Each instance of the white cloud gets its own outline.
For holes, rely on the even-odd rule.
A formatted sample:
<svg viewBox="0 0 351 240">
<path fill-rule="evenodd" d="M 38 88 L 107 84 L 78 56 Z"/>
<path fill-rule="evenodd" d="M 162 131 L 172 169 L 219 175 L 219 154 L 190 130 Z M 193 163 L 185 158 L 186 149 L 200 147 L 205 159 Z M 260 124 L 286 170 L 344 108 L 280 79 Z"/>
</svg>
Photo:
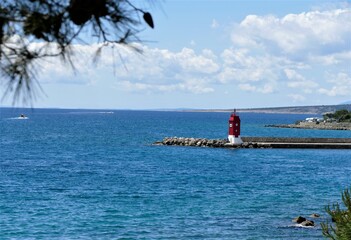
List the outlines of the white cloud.
<svg viewBox="0 0 351 240">
<path fill-rule="evenodd" d="M 216 72 L 219 68 L 218 64 L 210 58 L 207 57 L 202 55 L 196 55 L 193 49 L 184 48 L 181 52 L 175 54 L 175 58 L 178 63 L 182 68 L 184 71 L 189 72 L 207 73 L 207 74 Z"/>
<path fill-rule="evenodd" d="M 207 77 L 217 73 L 219 69 L 219 63 L 216 62 L 217 57 L 210 49 L 205 49 L 199 54 L 189 48 L 184 48 L 178 52 L 172 52 L 168 50 L 147 47 L 142 45 L 135 45 L 144 52 L 142 55 L 138 54 L 130 49 L 117 45 L 110 47 L 103 48 L 99 61 L 96 65 L 92 64 L 90 60 L 96 52 L 99 46 L 97 45 L 74 45 L 77 55 L 71 56 L 77 71 L 77 76 L 74 77 L 73 71 L 69 71 L 68 66 L 61 64 L 57 58 L 43 61 L 41 61 L 41 78 L 40 82 L 44 84 L 52 82 L 66 84 L 92 84 L 97 79 L 106 77 L 115 78 L 128 90 L 139 91 L 165 92 L 170 91 L 183 91 L 197 93 L 207 93 L 215 90 L 208 84 L 212 81 Z"/>
<path fill-rule="evenodd" d="M 347 76 L 337 73 L 349 71 L 351 59 L 351 23 L 350 19 L 351 13 L 351 8 L 345 8 L 326 11 L 314 11 L 297 14 L 289 14 L 280 18 L 271 15 L 265 16 L 249 15 L 240 23 L 233 27 L 231 38 L 233 45 L 231 49 L 223 52 L 222 57 L 225 64 L 230 66 L 229 70 L 225 69 L 219 79 L 222 83 L 226 83 L 228 79 L 241 81 L 246 83 L 240 85 L 242 90 L 254 92 L 265 92 L 284 91 L 283 86 L 296 89 L 303 93 L 311 93 L 313 90 L 331 97 L 351 95 L 350 90 L 351 84 Z M 296 101 L 306 101 L 305 97 L 300 94 L 289 94 Z M 273 87 L 263 91 L 262 84 Z M 325 76 L 325 72 L 333 73 L 333 77 Z M 279 84 L 279 81 L 287 81 L 283 84 Z"/>
<path fill-rule="evenodd" d="M 245 83 L 243 84 L 239 84 L 239 88 L 242 90 L 250 92 L 255 92 L 259 93 L 268 94 L 274 92 L 275 88 L 275 84 L 274 83 L 270 84 L 268 83 L 264 85 L 261 87 L 255 86 L 251 84 Z"/>
<path fill-rule="evenodd" d="M 335 75 L 329 74 L 328 75 L 327 77 L 329 78 L 328 82 L 333 83 L 339 85 L 343 85 L 351 87 L 351 76 L 344 72 L 341 72 Z"/>
<path fill-rule="evenodd" d="M 232 48 L 224 50 L 221 56 L 223 62 L 223 66 L 221 71 L 218 75 L 218 79 L 220 83 L 237 82 L 261 82 L 274 81 L 278 79 L 278 71 L 275 71 L 274 61 L 277 60 L 268 56 L 255 56 L 247 49 L 234 49 Z"/>
<path fill-rule="evenodd" d="M 250 84 L 246 83 L 244 84 L 239 84 L 239 88 L 242 90 L 251 92 L 255 92 L 257 89 L 256 87 Z"/>
<path fill-rule="evenodd" d="M 299 88 L 305 91 L 307 87 L 307 89 L 309 89 L 318 87 L 318 84 L 312 81 L 293 81 L 291 82 L 287 83 L 288 87 L 293 88 Z"/>
<path fill-rule="evenodd" d="M 315 11 L 298 14 L 289 14 L 281 18 L 273 16 L 265 16 L 249 15 L 238 25 L 233 29 L 232 36 L 232 40 L 235 46 L 246 47 L 259 47 L 275 54 L 284 54 L 298 58 L 306 58 L 310 55 L 325 55 L 333 53 L 341 52 L 350 47 L 349 44 L 351 40 L 351 23 L 350 19 L 351 9 L 346 8 L 320 12 Z"/>
<path fill-rule="evenodd" d="M 304 76 L 300 74 L 295 70 L 291 69 L 284 69 L 284 72 L 288 80 L 290 80 L 287 84 L 288 87 L 291 88 L 298 88 L 302 90 L 300 91 L 307 92 L 311 92 L 311 89 L 318 87 L 318 83 L 315 82 L 310 80 L 306 80 Z"/>
<path fill-rule="evenodd" d="M 36 60 L 36 68 L 38 72 L 39 76 L 40 83 L 45 84 L 57 83 L 66 84 L 91 85 L 94 84 L 97 77 L 96 72 L 96 67 L 91 60 L 95 55 L 98 46 L 94 44 L 89 46 L 80 45 L 76 45 L 72 47 L 74 54 L 71 55 L 70 60 L 65 62 L 61 59 L 57 57 L 49 57 Z M 55 44 L 47 44 L 43 49 L 44 43 L 35 43 L 31 45 L 31 48 L 40 48 L 48 53 L 56 53 L 57 49 Z"/>
<path fill-rule="evenodd" d="M 338 96 L 351 96 L 351 76 L 346 73 L 342 72 L 334 75 L 332 74 L 328 74 L 328 78 L 327 82 L 331 83 L 333 86 L 330 88 L 319 88 L 318 92 L 325 95 L 333 97 Z"/>
<path fill-rule="evenodd" d="M 317 91 L 320 93 L 331 97 L 340 96 L 349 96 L 351 95 L 351 91 L 349 87 L 345 86 L 333 86 L 331 89 L 321 88 Z"/>
<path fill-rule="evenodd" d="M 132 79 L 136 78 L 147 82 L 153 80 L 163 81 L 171 78 L 173 80 L 182 78 L 186 75 L 192 75 L 201 76 L 214 73 L 219 69 L 218 63 L 213 59 L 214 55 L 210 50 L 205 50 L 200 54 L 195 53 L 195 51 L 189 48 L 184 48 L 179 52 L 172 52 L 168 50 L 164 50 L 155 48 L 154 49 L 143 46 L 143 54 L 142 56 L 129 53 L 123 57 L 125 60 L 125 65 L 128 70 L 126 73 L 124 66 L 120 65 L 117 71 L 125 77 Z"/>
<path fill-rule="evenodd" d="M 100 60 L 95 66 L 89 62 L 101 45 L 75 45 L 78 54 L 72 57 L 77 69 L 77 76 L 72 78 L 73 74 L 67 66 L 59 64 L 58 59 L 42 63 L 41 83 L 53 82 L 58 83 L 94 84 L 105 79 L 112 79 L 118 88 L 126 91 L 154 93 L 165 92 L 186 92 L 198 94 L 204 94 L 216 91 L 221 86 L 237 86 L 241 91 L 268 94 L 276 92 L 285 94 L 295 101 L 307 101 L 303 94 L 314 91 L 330 97 L 351 95 L 351 82 L 348 70 L 351 59 L 351 48 L 347 44 L 351 39 L 351 21 L 345 21 L 351 13 L 350 8 L 320 12 L 316 11 L 297 14 L 290 14 L 283 17 L 250 15 L 234 27 L 232 35 L 232 46 L 223 49 L 220 54 L 213 52 L 210 48 L 198 52 L 190 48 L 184 48 L 178 51 L 148 47 L 140 44 L 134 45 L 143 51 L 142 55 L 119 45 L 103 48 Z M 215 19 L 213 25 L 218 26 Z"/>
<path fill-rule="evenodd" d="M 201 94 L 213 92 L 215 90 L 211 88 L 203 85 L 203 84 L 192 81 L 182 82 L 184 83 L 162 85 L 158 84 L 137 83 L 129 81 L 122 81 L 118 83 L 118 86 L 121 87 L 126 90 L 132 92 L 139 92 L 141 91 L 148 94 L 152 93 L 169 92 L 177 91 L 186 92 L 197 94 Z"/>
<path fill-rule="evenodd" d="M 306 100 L 306 97 L 303 96 L 299 94 L 289 94 L 288 96 L 293 99 L 293 102 L 302 102 Z"/>
<path fill-rule="evenodd" d="M 298 72 L 292 69 L 284 69 L 284 71 L 286 75 L 286 77 L 290 80 L 305 81 L 305 79 L 301 74 L 297 73 Z"/>
<path fill-rule="evenodd" d="M 274 92 L 276 87 L 274 82 L 270 83 L 263 84 L 265 85 L 260 89 L 258 91 L 265 94 L 273 93 Z"/>
<path fill-rule="evenodd" d="M 219 24 L 216 19 L 213 19 L 211 24 L 211 28 L 215 29 L 219 27 Z"/>
</svg>

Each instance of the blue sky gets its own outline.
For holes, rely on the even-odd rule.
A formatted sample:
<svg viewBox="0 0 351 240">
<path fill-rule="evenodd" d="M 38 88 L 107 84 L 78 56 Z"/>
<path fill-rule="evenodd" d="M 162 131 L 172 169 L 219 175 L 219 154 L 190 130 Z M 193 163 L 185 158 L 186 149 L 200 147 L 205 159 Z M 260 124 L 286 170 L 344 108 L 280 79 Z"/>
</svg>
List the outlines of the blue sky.
<svg viewBox="0 0 351 240">
<path fill-rule="evenodd" d="M 45 93 L 32 104 L 37 107 L 120 109 L 198 108 L 243 108 L 338 104 L 351 100 L 351 1 L 258 0 L 233 1 L 227 0 L 177 0 L 167 0 L 151 5 L 143 1 L 133 1 L 138 7 L 145 7 L 153 14 L 155 29 L 150 29 L 146 26 L 139 36 L 144 42 L 138 45 L 143 51 L 143 56 L 120 46 L 105 49 L 98 64 L 94 64 L 89 60 L 96 49 L 97 44 L 75 46 L 79 53 L 74 59 L 78 71 L 74 74 L 68 67 L 55 60 L 45 61 L 41 66 L 38 79 Z M 6 100 L 2 104 L 7 106 L 11 100 Z"/>
</svg>

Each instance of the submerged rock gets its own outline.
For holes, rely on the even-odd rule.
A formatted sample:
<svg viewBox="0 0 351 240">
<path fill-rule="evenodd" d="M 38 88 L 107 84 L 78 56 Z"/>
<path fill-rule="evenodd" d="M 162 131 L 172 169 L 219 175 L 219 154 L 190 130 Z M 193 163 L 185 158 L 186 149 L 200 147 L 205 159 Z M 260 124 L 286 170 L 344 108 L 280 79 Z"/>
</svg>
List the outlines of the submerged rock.
<svg viewBox="0 0 351 240">
<path fill-rule="evenodd" d="M 291 221 L 298 223 L 299 224 L 307 220 L 305 219 L 307 218 L 301 217 L 303 216 L 299 216 L 295 218 Z"/>
<path fill-rule="evenodd" d="M 304 220 L 306 221 L 301 222 L 301 225 L 304 226 L 315 226 L 314 221 L 308 220 Z"/>
<path fill-rule="evenodd" d="M 297 226 L 307 227 L 311 227 L 315 226 L 315 225 L 314 221 L 309 220 L 302 216 L 297 216 L 299 217 L 294 218 L 292 221 L 300 225 Z M 320 216 L 317 214 L 312 214 L 311 217 L 312 215 L 315 216 Z"/>
<path fill-rule="evenodd" d="M 314 213 L 310 215 L 310 217 L 315 218 L 319 218 L 321 216 L 319 214 L 315 213 Z"/>
</svg>

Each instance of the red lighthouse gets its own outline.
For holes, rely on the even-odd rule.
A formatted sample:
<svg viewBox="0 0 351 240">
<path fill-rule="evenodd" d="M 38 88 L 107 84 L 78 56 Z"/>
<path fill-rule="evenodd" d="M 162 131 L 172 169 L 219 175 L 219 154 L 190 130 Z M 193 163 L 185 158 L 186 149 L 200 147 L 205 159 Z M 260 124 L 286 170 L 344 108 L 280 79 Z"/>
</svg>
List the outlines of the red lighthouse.
<svg viewBox="0 0 351 240">
<path fill-rule="evenodd" d="M 243 142 L 240 137 L 240 118 L 237 113 L 236 115 L 236 111 L 234 108 L 234 112 L 231 115 L 229 119 L 229 128 L 228 139 L 230 143 L 235 144 L 242 144 Z"/>
</svg>

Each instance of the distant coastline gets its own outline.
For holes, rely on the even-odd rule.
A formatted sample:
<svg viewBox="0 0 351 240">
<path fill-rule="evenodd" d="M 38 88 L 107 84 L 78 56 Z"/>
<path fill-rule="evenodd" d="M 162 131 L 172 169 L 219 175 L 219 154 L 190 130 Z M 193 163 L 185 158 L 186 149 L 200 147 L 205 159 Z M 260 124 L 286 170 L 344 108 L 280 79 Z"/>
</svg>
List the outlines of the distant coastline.
<svg viewBox="0 0 351 240">
<path fill-rule="evenodd" d="M 351 112 L 351 104 L 341 104 L 337 105 L 327 105 L 305 106 L 300 106 L 278 107 L 251 108 L 236 108 L 237 112 L 245 113 L 246 112 L 250 113 L 285 114 L 301 114 L 322 115 L 329 112 L 334 112 L 341 109 L 345 109 Z M 49 108 L 34 108 L 18 107 L 4 106 L 0 106 L 0 109 L 30 110 L 39 109 L 46 109 L 67 110 L 102 111 L 100 110 L 107 111 L 159 111 L 184 112 L 232 112 L 234 109 L 191 109 L 187 108 L 151 109 L 117 109 L 107 108 L 97 109 L 91 108 L 93 109 L 85 108 L 59 108 L 55 107 Z"/>
<path fill-rule="evenodd" d="M 329 130 L 351 130 L 351 123 L 347 122 L 337 123 L 336 122 L 332 123 L 324 123 L 324 122 L 317 124 L 313 122 L 301 122 L 298 124 L 279 124 L 265 125 L 265 127 L 285 128 L 291 128 L 306 129 L 310 129 Z"/>
<path fill-rule="evenodd" d="M 342 104 L 340 105 L 330 105 L 308 106 L 300 106 L 282 107 L 278 107 L 256 108 L 240 108 L 236 109 L 240 114 L 240 112 L 263 113 L 268 113 L 291 114 L 308 114 L 321 115 L 325 113 L 331 112 L 335 112 L 336 110 L 345 109 L 351 111 L 351 104 Z M 234 110 L 232 109 L 185 109 L 183 110 L 179 110 L 177 111 L 188 112 L 231 112 Z"/>
</svg>

